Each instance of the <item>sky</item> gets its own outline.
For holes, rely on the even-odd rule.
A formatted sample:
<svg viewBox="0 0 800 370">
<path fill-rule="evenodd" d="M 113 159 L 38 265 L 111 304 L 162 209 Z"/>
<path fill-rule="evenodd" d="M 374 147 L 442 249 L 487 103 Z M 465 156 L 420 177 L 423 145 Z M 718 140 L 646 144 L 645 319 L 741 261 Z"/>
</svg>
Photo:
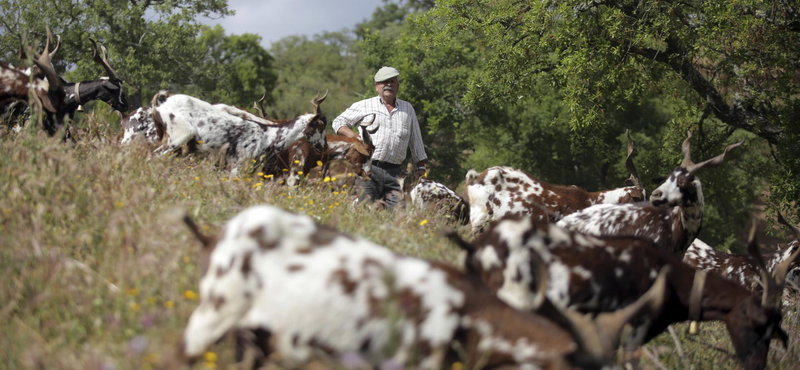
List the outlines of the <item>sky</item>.
<svg viewBox="0 0 800 370">
<path fill-rule="evenodd" d="M 203 24 L 213 25 L 220 24 L 225 30 L 226 34 L 234 34 L 253 33 L 262 36 L 262 46 L 268 49 L 272 43 L 290 35 L 306 35 L 310 37 L 323 31 L 339 31 L 345 28 L 352 29 L 358 23 L 370 18 L 374 10 L 384 4 L 381 0 L 228 0 L 229 9 L 236 11 L 236 15 L 218 19 L 212 19 L 204 18 L 200 20 Z"/>
</svg>

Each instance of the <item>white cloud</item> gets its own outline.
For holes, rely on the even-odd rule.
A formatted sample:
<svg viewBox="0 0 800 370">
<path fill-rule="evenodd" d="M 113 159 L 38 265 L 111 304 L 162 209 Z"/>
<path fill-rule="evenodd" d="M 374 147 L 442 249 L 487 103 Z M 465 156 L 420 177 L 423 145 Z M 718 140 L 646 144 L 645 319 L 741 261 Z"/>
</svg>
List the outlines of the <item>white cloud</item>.
<svg viewBox="0 0 800 370">
<path fill-rule="evenodd" d="M 254 33 L 262 36 L 262 46 L 269 48 L 272 43 L 290 35 L 305 35 L 309 36 L 326 31 L 339 31 L 346 28 L 351 29 L 358 23 L 371 18 L 373 11 L 384 4 L 380 0 L 228 0 L 229 9 L 237 11 L 235 15 L 219 19 L 200 19 L 204 24 L 213 25 L 220 24 L 228 34 Z"/>
</svg>

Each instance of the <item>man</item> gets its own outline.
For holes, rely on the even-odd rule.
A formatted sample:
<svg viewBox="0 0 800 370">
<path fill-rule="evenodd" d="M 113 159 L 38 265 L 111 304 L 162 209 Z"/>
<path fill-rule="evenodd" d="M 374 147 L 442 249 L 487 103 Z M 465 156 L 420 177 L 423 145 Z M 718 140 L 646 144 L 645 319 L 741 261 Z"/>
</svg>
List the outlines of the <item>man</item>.
<svg viewBox="0 0 800 370">
<path fill-rule="evenodd" d="M 333 121 L 332 127 L 338 134 L 354 138 L 359 137 L 351 128 L 366 115 L 375 113 L 375 122 L 380 125 L 376 133 L 370 136 L 376 148 L 372 156 L 372 175 L 370 181 L 360 183 L 361 192 L 359 202 L 369 199 L 376 200 L 385 200 L 389 209 L 393 208 L 402 198 L 402 191 L 398 179 L 402 171 L 402 162 L 406 159 L 407 151 L 411 149 L 412 162 L 416 164 L 417 176 L 423 176 L 427 170 L 425 166 L 427 157 L 423 147 L 419 125 L 414 108 L 406 101 L 397 99 L 399 88 L 399 73 L 395 68 L 383 66 L 374 76 L 375 88 L 379 96 L 354 103 Z"/>
</svg>

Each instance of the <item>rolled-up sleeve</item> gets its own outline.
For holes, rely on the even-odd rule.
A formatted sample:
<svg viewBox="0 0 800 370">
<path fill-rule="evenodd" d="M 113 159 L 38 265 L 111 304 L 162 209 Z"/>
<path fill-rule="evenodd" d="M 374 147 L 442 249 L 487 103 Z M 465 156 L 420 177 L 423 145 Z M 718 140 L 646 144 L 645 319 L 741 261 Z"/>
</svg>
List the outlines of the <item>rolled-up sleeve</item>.
<svg viewBox="0 0 800 370">
<path fill-rule="evenodd" d="M 345 111 L 335 118 L 331 125 L 334 132 L 338 134 L 339 129 L 345 126 L 352 127 L 366 114 L 365 111 L 363 102 L 356 102 L 349 107 Z"/>
<path fill-rule="evenodd" d="M 415 111 L 412 106 L 410 115 L 412 120 L 411 125 L 411 136 L 409 145 L 410 145 L 412 160 L 415 165 L 420 161 L 428 159 L 425 151 L 418 120 Z"/>
</svg>

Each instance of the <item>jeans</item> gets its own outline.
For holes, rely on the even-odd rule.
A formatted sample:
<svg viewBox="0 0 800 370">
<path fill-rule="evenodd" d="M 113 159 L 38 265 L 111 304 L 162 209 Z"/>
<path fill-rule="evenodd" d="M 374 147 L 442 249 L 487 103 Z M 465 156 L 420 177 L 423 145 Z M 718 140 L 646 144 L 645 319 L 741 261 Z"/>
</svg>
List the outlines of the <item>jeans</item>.
<svg viewBox="0 0 800 370">
<path fill-rule="evenodd" d="M 392 169 L 384 169 L 376 166 L 372 166 L 371 181 L 359 181 L 358 186 L 360 191 L 358 202 L 359 204 L 365 201 L 383 200 L 386 202 L 388 209 L 392 209 L 403 200 L 403 192 L 397 178 L 401 175 L 402 169 L 402 165 Z"/>
</svg>

